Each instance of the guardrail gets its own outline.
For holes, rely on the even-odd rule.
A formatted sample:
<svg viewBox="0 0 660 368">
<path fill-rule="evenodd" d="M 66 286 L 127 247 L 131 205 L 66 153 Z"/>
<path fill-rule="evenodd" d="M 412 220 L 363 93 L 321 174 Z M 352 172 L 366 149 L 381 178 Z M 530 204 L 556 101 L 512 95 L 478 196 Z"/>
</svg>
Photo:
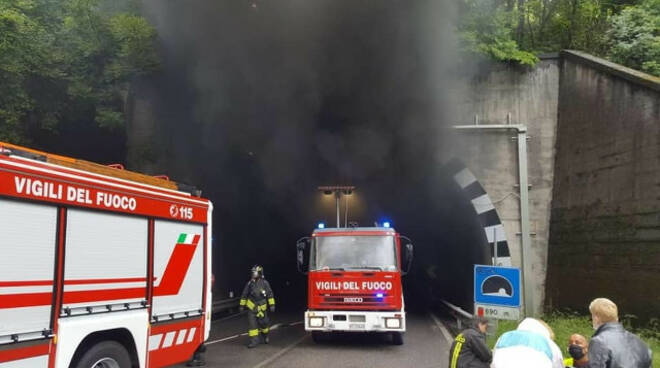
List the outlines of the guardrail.
<svg viewBox="0 0 660 368">
<path fill-rule="evenodd" d="M 239 305 L 240 298 L 236 297 L 236 298 L 225 299 L 221 300 L 213 301 L 212 308 L 212 312 L 215 313 L 221 312 L 229 310 L 236 309 L 240 306 Z"/>
<path fill-rule="evenodd" d="M 458 330 L 462 329 L 462 320 L 465 319 L 470 319 L 474 318 L 473 315 L 467 312 L 461 308 L 449 302 L 444 300 L 440 300 L 444 305 L 448 307 L 451 311 L 452 316 L 456 319 Z"/>
</svg>

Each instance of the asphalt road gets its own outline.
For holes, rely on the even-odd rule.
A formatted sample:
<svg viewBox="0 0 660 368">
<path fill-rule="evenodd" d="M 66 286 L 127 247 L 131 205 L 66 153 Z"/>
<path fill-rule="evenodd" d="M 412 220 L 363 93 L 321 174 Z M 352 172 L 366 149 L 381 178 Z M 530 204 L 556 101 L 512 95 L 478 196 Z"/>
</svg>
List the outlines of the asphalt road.
<svg viewBox="0 0 660 368">
<path fill-rule="evenodd" d="M 207 345 L 207 367 L 257 368 L 328 367 L 343 367 L 350 368 L 377 367 L 382 368 L 407 367 L 426 368 L 436 367 L 443 368 L 447 367 L 450 335 L 440 321 L 429 314 L 423 313 L 408 313 L 408 323 L 404 346 L 393 346 L 387 336 L 376 334 L 348 334 L 336 336 L 319 344 L 313 342 L 310 334 L 305 332 L 301 320 L 302 314 L 277 314 L 273 316 L 273 328 L 270 345 L 261 345 L 253 349 L 245 348 L 249 337 L 242 335 L 246 332 L 247 324 L 245 316 L 241 316 L 215 321 Z"/>
</svg>

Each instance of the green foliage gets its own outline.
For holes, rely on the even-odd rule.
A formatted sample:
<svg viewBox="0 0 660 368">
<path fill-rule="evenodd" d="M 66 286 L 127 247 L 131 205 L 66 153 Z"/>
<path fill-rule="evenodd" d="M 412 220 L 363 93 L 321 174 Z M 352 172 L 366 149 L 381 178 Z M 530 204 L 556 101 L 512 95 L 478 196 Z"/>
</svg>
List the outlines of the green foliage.
<svg viewBox="0 0 660 368">
<path fill-rule="evenodd" d="M 112 0 L 0 0 L 0 85 L 4 86 L 0 92 L 0 139 L 25 144 L 34 133 L 43 132 L 56 133 L 63 124 L 74 122 L 83 122 L 109 129 L 116 129 L 122 126 L 125 120 L 123 108 L 130 82 L 134 77 L 154 71 L 159 66 L 155 50 L 155 31 L 144 19 L 134 14 L 107 10 Z M 120 9 L 116 4 L 111 9 Z M 123 5 L 121 9 L 132 9 Z"/>
<path fill-rule="evenodd" d="M 460 36 L 465 51 L 487 55 L 497 60 L 516 62 L 523 65 L 533 65 L 539 60 L 533 53 L 521 50 L 513 37 L 512 27 L 515 22 L 515 14 L 507 11 L 501 6 L 497 6 L 495 2 L 488 0 L 466 0 L 465 16 L 460 29 Z"/>
<path fill-rule="evenodd" d="M 612 18 L 612 26 L 607 34 L 610 47 L 608 56 L 613 61 L 660 77 L 660 0 L 645 0 L 640 5 L 628 7 Z"/>
<path fill-rule="evenodd" d="M 660 0 L 621 0 L 617 1 L 593 0 L 463 0 L 458 28 L 464 52 L 482 54 L 500 61 L 510 61 L 525 65 L 534 65 L 538 59 L 535 55 L 542 53 L 555 52 L 565 49 L 577 49 L 596 55 L 609 58 L 615 62 L 656 75 L 660 75 Z"/>
</svg>

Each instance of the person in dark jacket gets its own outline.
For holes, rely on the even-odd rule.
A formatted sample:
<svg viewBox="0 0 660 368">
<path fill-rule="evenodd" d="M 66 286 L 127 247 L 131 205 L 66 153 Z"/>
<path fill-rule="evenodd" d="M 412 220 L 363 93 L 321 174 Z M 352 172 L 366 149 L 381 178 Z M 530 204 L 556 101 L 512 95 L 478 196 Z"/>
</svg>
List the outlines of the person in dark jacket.
<svg viewBox="0 0 660 368">
<path fill-rule="evenodd" d="M 248 308 L 248 326 L 249 324 L 248 334 L 250 341 L 247 347 L 252 348 L 256 347 L 260 341 L 260 337 L 265 344 L 269 344 L 269 327 L 268 308 L 272 314 L 275 310 L 275 301 L 273 293 L 269 283 L 265 280 L 263 272 L 263 267 L 256 265 L 251 269 L 251 278 L 246 285 L 241 296 L 239 307 L 241 311 Z"/>
<path fill-rule="evenodd" d="M 651 368 L 652 356 L 650 349 L 639 337 L 625 330 L 618 320 L 618 308 L 611 300 L 604 298 L 597 298 L 588 306 L 592 316 L 593 326 L 596 331 L 590 342 L 588 352 L 588 368 Z"/>
<path fill-rule="evenodd" d="M 486 333 L 488 326 L 488 319 L 481 317 L 476 317 L 473 321 L 473 327 L 465 330 L 457 336 L 451 347 L 449 357 L 449 368 L 488 368 L 492 359 L 492 353 L 486 343 Z"/>
</svg>

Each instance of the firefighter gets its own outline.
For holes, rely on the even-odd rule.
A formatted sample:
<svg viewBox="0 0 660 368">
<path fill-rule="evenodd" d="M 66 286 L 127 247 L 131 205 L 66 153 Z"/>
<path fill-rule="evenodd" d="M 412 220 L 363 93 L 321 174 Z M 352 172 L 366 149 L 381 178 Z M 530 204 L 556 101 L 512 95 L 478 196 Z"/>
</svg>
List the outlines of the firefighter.
<svg viewBox="0 0 660 368">
<path fill-rule="evenodd" d="M 272 314 L 275 310 L 275 299 L 271 288 L 268 282 L 264 279 L 263 267 L 256 265 L 251 268 L 251 278 L 246 285 L 241 296 L 240 303 L 240 310 L 242 311 L 247 307 L 248 323 L 249 327 L 248 334 L 250 338 L 250 342 L 246 347 L 253 348 L 259 344 L 260 340 L 267 344 L 269 343 L 269 327 L 268 308 Z"/>
<path fill-rule="evenodd" d="M 466 330 L 457 336 L 451 347 L 449 357 L 449 368 L 489 368 L 492 360 L 492 354 L 486 343 L 486 333 L 489 322 L 486 318 L 480 317 L 475 317 L 472 328 Z"/>
</svg>

